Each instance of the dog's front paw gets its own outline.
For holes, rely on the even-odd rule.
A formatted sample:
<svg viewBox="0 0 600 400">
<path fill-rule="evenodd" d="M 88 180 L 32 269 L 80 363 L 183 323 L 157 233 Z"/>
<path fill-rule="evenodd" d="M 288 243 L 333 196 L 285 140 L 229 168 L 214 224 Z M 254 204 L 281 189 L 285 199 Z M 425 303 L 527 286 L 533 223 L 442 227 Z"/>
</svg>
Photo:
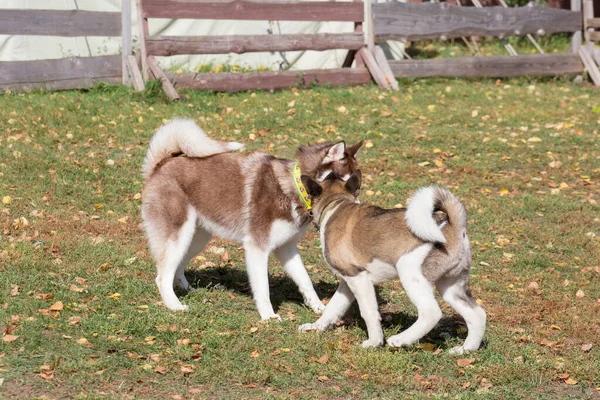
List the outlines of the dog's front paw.
<svg viewBox="0 0 600 400">
<path fill-rule="evenodd" d="M 464 345 L 460 345 L 462 346 L 457 346 L 452 348 L 449 350 L 448 351 L 449 354 L 454 355 L 462 355 L 476 350 L 465 348 Z"/>
<path fill-rule="evenodd" d="M 383 339 L 369 339 L 362 342 L 362 347 L 365 348 L 379 347 L 380 346 L 383 344 Z"/>
<path fill-rule="evenodd" d="M 307 323 L 300 326 L 299 326 L 298 330 L 301 332 L 306 332 L 311 331 L 322 332 L 326 329 L 325 328 L 324 326 L 315 322 L 316 323 Z"/>
<path fill-rule="evenodd" d="M 399 334 L 389 337 L 387 340 L 387 344 L 392 347 L 406 347 L 411 346 L 414 342 L 406 340 L 402 335 L 403 334 Z"/>
<path fill-rule="evenodd" d="M 275 314 L 275 313 L 270 315 L 262 317 L 260 318 L 264 321 L 267 321 L 276 320 L 277 322 L 281 322 L 282 320 L 283 319 L 279 316 L 281 315 Z"/>
<path fill-rule="evenodd" d="M 309 303 L 308 305 L 312 308 L 315 314 L 320 314 L 325 310 L 326 306 L 319 300 L 318 301 L 314 301 Z"/>
</svg>

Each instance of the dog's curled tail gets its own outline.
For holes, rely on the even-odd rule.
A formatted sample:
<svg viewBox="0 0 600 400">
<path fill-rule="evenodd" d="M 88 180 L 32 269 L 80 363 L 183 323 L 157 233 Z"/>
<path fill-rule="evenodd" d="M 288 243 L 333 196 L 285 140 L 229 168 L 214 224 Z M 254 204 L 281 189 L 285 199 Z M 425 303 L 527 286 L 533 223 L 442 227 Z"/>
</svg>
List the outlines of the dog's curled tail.
<svg viewBox="0 0 600 400">
<path fill-rule="evenodd" d="M 224 142 L 212 139 L 191 119 L 177 118 L 164 124 L 157 130 L 152 139 L 142 167 L 143 177 L 147 180 L 161 161 L 174 155 L 183 154 L 190 157 L 205 157 L 213 155 L 237 150 L 241 149 L 244 145 L 237 142 Z"/>
<path fill-rule="evenodd" d="M 458 237 L 466 230 L 467 220 L 466 210 L 463 205 L 449 190 L 435 186 L 430 186 L 419 189 L 411 198 L 405 214 L 405 220 L 410 231 L 421 240 L 445 244 L 449 241 L 442 231 L 443 224 L 439 226 L 433 217 L 433 213 L 438 210 L 445 212 L 448 216 L 448 223 L 452 229 L 452 233 Z"/>
</svg>

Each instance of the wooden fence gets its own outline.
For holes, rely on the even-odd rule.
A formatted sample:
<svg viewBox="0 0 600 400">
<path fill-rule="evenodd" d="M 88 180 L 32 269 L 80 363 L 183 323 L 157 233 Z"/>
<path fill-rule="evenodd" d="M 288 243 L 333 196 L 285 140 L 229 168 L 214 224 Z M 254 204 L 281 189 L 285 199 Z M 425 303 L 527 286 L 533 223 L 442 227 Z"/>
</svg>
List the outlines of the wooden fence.
<svg viewBox="0 0 600 400">
<path fill-rule="evenodd" d="M 371 73 L 380 85 L 388 88 L 393 77 L 387 77 L 379 70 L 372 54 L 364 50 L 362 27 L 364 13 L 362 1 L 346 2 L 328 2 L 306 1 L 296 2 L 267 0 L 255 1 L 237 0 L 231 1 L 165 0 L 138 0 L 142 64 L 142 73 L 145 79 L 153 77 L 161 80 L 165 91 L 171 99 L 179 98 L 175 88 L 185 87 L 204 90 L 233 91 L 260 89 L 270 90 L 294 86 L 306 86 L 328 84 L 333 86 L 371 83 Z M 325 50 L 344 49 L 349 50 L 349 54 L 342 68 L 324 70 L 280 71 L 241 73 L 165 73 L 158 66 L 155 57 L 189 54 L 219 54 L 276 51 Z M 262 35 L 197 36 L 150 36 L 147 23 L 150 18 L 193 19 L 314 21 L 346 21 L 355 23 L 355 32 L 341 33 Z M 355 58 L 357 67 L 350 68 Z"/>
<path fill-rule="evenodd" d="M 82 36 L 123 37 L 123 55 L 106 55 L 90 57 L 74 57 L 58 59 L 0 62 L 0 89 L 26 90 L 39 89 L 56 90 L 82 88 L 91 86 L 97 82 L 115 83 L 128 81 L 128 74 L 123 74 L 124 66 L 131 51 L 131 9 L 129 1 L 123 0 L 123 12 L 100 12 L 73 10 L 0 9 L 0 35 L 21 35 L 78 37 Z"/>
<path fill-rule="evenodd" d="M 412 41 L 427 39 L 448 39 L 475 36 L 489 36 L 503 38 L 509 36 L 523 36 L 529 34 L 541 35 L 562 32 L 581 33 L 583 20 L 581 11 L 574 11 L 555 9 L 534 5 L 516 8 L 490 7 L 479 8 L 454 6 L 447 3 L 423 3 L 415 4 L 395 2 L 373 4 L 374 33 L 376 42 L 390 39 Z M 557 54 L 545 54 L 480 57 L 464 57 L 445 59 L 402 60 L 389 63 L 395 77 L 481 77 L 550 76 L 568 74 L 580 74 L 585 70 L 578 54 L 575 50 L 571 53 Z"/>
<path fill-rule="evenodd" d="M 232 91 L 280 88 L 326 84 L 331 86 L 365 84 L 371 82 L 371 77 L 383 88 L 397 88 L 395 77 L 505 77 L 529 75 L 548 76 L 567 74 L 581 74 L 586 68 L 596 84 L 600 86 L 600 53 L 592 44 L 600 39 L 600 19 L 593 18 L 593 0 L 574 0 L 571 11 L 531 5 L 517 8 L 489 7 L 479 8 L 454 6 L 447 3 L 404 3 L 395 1 L 370 5 L 372 0 L 334 1 L 240 0 L 137 0 L 140 38 L 141 73 L 131 51 L 131 0 L 123 0 L 122 12 L 63 11 L 53 10 L 0 10 L 0 35 L 85 36 L 122 36 L 123 54 L 33 61 L 0 62 L 0 89 L 26 90 L 40 88 L 51 90 L 88 87 L 99 81 L 132 83 L 140 91 L 148 79 L 161 79 L 166 94 L 172 99 L 179 98 L 176 89 L 184 87 L 203 90 Z M 573 49 L 572 53 L 513 55 L 509 56 L 467 57 L 439 59 L 387 61 L 380 47 L 374 45 L 374 41 L 395 40 L 411 41 L 479 36 L 499 37 L 548 34 L 560 32 L 573 32 Z M 276 71 L 241 73 L 173 73 L 162 71 L 155 58 L 178 55 L 320 50 L 344 49 L 349 51 L 342 68 L 295 71 Z M 355 32 L 308 34 L 203 36 L 150 36 L 147 21 L 153 18 L 180 19 L 318 21 L 354 21 Z M 366 20 L 369 31 L 363 34 L 363 24 Z"/>
</svg>

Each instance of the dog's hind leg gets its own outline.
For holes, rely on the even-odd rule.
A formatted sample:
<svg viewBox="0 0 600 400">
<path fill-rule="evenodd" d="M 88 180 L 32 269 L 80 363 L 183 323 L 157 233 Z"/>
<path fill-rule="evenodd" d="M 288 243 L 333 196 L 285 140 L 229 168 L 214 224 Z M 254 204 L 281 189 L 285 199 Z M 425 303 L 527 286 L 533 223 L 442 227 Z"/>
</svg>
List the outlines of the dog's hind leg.
<svg viewBox="0 0 600 400">
<path fill-rule="evenodd" d="M 316 322 L 304 324 L 299 327 L 299 330 L 303 332 L 310 331 L 314 331 L 321 332 L 329 328 L 343 317 L 350 307 L 355 298 L 355 297 L 345 280 L 341 279 L 338 287 L 335 293 L 327 305 L 321 317 Z"/>
<path fill-rule="evenodd" d="M 434 295 L 434 287 L 423 275 L 421 271 L 421 267 L 432 246 L 430 242 L 421 246 L 400 258 L 396 266 L 398 271 L 399 277 L 405 291 L 410 299 L 417 308 L 418 312 L 418 317 L 416 322 L 407 329 L 399 334 L 389 337 L 387 342 L 390 346 L 397 347 L 402 347 L 409 346 L 427 334 L 430 330 L 434 328 L 443 315 Z"/>
<path fill-rule="evenodd" d="M 450 352 L 456 354 L 462 354 L 467 351 L 473 351 L 478 349 L 480 345 L 484 335 L 486 324 L 486 312 L 479 306 L 471 295 L 469 288 L 469 278 L 468 274 L 462 274 L 458 277 L 442 278 L 436 284 L 443 299 L 459 314 L 463 317 L 467 325 L 468 331 L 467 337 L 463 345 L 452 348 Z"/>
<path fill-rule="evenodd" d="M 376 295 L 374 286 L 367 272 L 363 271 L 352 277 L 343 277 L 358 302 L 361 316 L 364 320 L 368 331 L 368 340 L 363 341 L 362 347 L 371 347 L 383 345 L 384 338 L 381 324 L 381 320 L 378 308 Z"/>
<path fill-rule="evenodd" d="M 189 306 L 181 304 L 174 291 L 174 282 L 178 269 L 188 250 L 196 229 L 197 214 L 193 207 L 189 206 L 186 219 L 177 232 L 177 236 L 168 239 L 166 244 L 165 249 L 158 266 L 158 273 L 155 280 L 162 298 L 164 305 L 171 310 L 186 310 Z"/>
<path fill-rule="evenodd" d="M 200 227 L 197 227 L 188 249 L 185 255 L 179 265 L 176 272 L 174 282 L 175 287 L 182 290 L 196 290 L 191 287 L 184 274 L 186 268 L 191 259 L 202 251 L 206 245 L 210 240 L 212 235 L 207 231 Z"/>
<path fill-rule="evenodd" d="M 306 270 L 294 240 L 283 245 L 275 250 L 274 253 L 283 266 L 286 272 L 297 285 L 306 305 L 310 306 L 316 314 L 322 312 L 325 308 L 314 289 L 312 282 Z"/>
</svg>

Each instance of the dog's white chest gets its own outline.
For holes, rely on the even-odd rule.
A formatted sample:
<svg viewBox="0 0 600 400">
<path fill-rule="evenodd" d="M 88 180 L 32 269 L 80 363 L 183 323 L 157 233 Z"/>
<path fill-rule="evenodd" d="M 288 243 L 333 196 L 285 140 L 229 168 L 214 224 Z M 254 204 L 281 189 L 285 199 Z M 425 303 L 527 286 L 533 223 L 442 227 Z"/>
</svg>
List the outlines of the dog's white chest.
<svg viewBox="0 0 600 400">
<path fill-rule="evenodd" d="M 273 222 L 270 229 L 269 246 L 271 248 L 277 248 L 281 245 L 288 242 L 291 239 L 299 235 L 303 235 L 306 231 L 306 227 L 299 227 L 293 222 L 278 219 Z"/>
</svg>

